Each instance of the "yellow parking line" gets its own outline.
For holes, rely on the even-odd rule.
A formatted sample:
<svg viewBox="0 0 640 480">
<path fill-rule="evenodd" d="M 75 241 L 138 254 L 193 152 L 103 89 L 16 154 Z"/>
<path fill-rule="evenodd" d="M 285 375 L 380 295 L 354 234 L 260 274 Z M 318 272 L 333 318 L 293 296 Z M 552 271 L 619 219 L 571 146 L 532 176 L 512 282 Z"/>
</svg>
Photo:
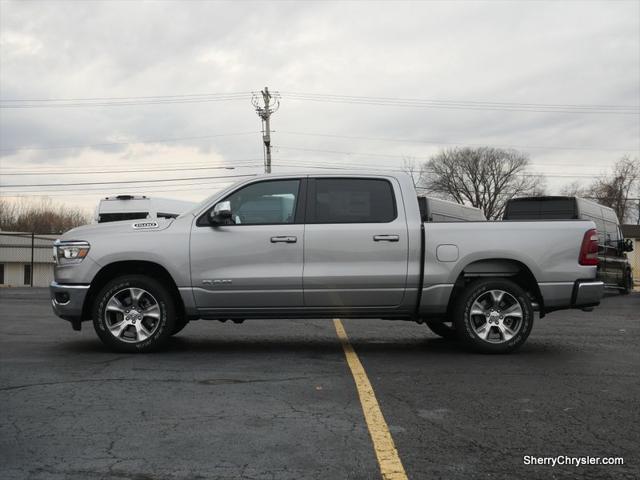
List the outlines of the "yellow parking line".
<svg viewBox="0 0 640 480">
<path fill-rule="evenodd" d="M 333 319 L 334 325 L 342 346 L 356 386 L 368 428 L 382 475 L 383 480 L 406 480 L 407 476 L 378 403 L 373 389 L 362 364 L 350 343 L 342 322 L 338 319 Z"/>
</svg>

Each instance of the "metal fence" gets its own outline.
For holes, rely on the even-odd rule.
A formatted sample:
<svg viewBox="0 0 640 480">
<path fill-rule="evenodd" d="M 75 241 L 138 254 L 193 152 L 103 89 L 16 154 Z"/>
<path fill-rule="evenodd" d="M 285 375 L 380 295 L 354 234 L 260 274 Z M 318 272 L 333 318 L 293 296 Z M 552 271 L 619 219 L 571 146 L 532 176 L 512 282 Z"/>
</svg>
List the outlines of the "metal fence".
<svg viewBox="0 0 640 480">
<path fill-rule="evenodd" d="M 0 232 L 0 286 L 7 287 L 46 287 L 53 279 L 53 243 L 59 235 L 52 235 L 36 234 L 29 232 Z"/>
</svg>

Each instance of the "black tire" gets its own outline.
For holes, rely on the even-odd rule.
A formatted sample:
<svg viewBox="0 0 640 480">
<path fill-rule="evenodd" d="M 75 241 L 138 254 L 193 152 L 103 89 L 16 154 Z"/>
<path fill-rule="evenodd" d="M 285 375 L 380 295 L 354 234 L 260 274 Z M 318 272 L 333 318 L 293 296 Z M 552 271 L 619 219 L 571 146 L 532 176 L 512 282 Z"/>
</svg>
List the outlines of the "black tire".
<svg viewBox="0 0 640 480">
<path fill-rule="evenodd" d="M 109 281 L 96 296 L 93 307 L 93 322 L 97 335 L 105 344 L 114 350 L 122 352 L 149 352 L 161 348 L 169 338 L 176 327 L 176 310 L 174 298 L 166 287 L 155 279 L 142 275 L 126 275 Z M 119 330 L 118 336 L 115 332 L 110 329 Z M 140 291 L 144 292 L 136 297 Z"/>
<path fill-rule="evenodd" d="M 456 300 L 454 311 L 454 325 L 460 339 L 473 349 L 483 353 L 507 353 L 513 351 L 522 345 L 528 337 L 533 326 L 534 312 L 529 297 L 521 287 L 512 281 L 505 279 L 486 279 L 475 281 L 469 284 Z M 501 298 L 498 292 L 504 292 Z M 496 302 L 496 296 L 502 299 Z M 479 336 L 483 334 L 486 338 Z"/>
<path fill-rule="evenodd" d="M 171 334 L 172 336 L 177 334 L 183 330 L 189 322 L 188 320 L 180 318 L 179 317 L 176 321 L 174 328 Z"/>
<path fill-rule="evenodd" d="M 625 280 L 623 289 L 620 293 L 623 295 L 626 295 L 630 293 L 633 289 L 633 281 L 632 274 L 630 270 L 628 270 L 625 275 Z"/>
<path fill-rule="evenodd" d="M 443 321 L 431 320 L 427 320 L 426 324 L 432 332 L 441 337 L 448 340 L 457 340 L 457 333 L 452 323 L 447 323 Z"/>
</svg>

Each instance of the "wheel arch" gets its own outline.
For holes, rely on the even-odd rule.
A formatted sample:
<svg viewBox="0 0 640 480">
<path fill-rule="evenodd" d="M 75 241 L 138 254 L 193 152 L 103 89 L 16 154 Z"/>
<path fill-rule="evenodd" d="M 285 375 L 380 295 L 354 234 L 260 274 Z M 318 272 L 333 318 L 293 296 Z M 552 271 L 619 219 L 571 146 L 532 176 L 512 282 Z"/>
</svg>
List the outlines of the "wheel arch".
<svg viewBox="0 0 640 480">
<path fill-rule="evenodd" d="M 176 284 L 171 275 L 163 266 L 157 263 L 149 261 L 118 261 L 106 265 L 101 268 L 95 276 L 91 283 L 84 301 L 82 313 L 82 320 L 90 319 L 93 302 L 96 296 L 104 286 L 111 280 L 120 276 L 134 274 L 145 275 L 153 278 L 163 283 L 170 291 L 174 297 L 177 313 L 180 318 L 185 318 L 185 306 Z"/>
<path fill-rule="evenodd" d="M 488 278 L 495 277 L 508 278 L 516 283 L 526 291 L 531 296 L 532 302 L 537 304 L 536 310 L 539 310 L 541 318 L 544 316 L 544 309 L 543 298 L 537 281 L 531 270 L 522 262 L 518 260 L 507 258 L 493 258 L 487 259 L 476 260 L 469 263 L 461 270 L 455 281 L 453 291 L 446 311 L 450 313 L 455 303 L 455 298 L 470 282 L 479 278 Z"/>
</svg>

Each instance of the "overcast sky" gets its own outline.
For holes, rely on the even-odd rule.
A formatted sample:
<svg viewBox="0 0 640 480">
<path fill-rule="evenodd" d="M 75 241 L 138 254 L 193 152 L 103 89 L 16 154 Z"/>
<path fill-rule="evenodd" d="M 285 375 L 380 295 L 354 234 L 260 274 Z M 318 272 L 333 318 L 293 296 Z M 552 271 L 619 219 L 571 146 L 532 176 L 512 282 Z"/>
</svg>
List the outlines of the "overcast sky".
<svg viewBox="0 0 640 480">
<path fill-rule="evenodd" d="M 403 156 L 422 162 L 442 148 L 471 144 L 514 146 L 530 155 L 532 171 L 547 174 L 550 194 L 575 179 L 587 184 L 625 154 L 638 156 L 640 144 L 640 1 L 422 2 L 255 2 L 1 1 L 0 12 L 0 195 L 48 195 L 53 199 L 92 210 L 102 195 L 125 193 L 144 193 L 193 200 L 203 199 L 231 179 L 92 185 L 71 184 L 237 175 L 261 172 L 263 163 L 259 120 L 246 93 L 221 102 L 187 95 L 252 92 L 267 86 L 282 95 L 280 110 L 272 116 L 275 173 L 291 167 L 330 166 L 401 168 Z M 294 93 L 371 97 L 361 104 L 295 98 Z M 457 102 L 425 106 L 379 105 L 381 97 Z M 212 169 L 157 171 L 162 169 L 227 165 L 235 170 Z M 65 186 L 12 188 L 19 184 L 61 184 Z M 159 103 L 139 104 L 151 96 L 164 96 Z M 112 106 L 116 98 L 129 98 L 126 105 Z M 38 102 L 44 99 L 64 99 L 59 102 Z M 8 175 L 27 172 L 45 175 Z"/>
</svg>

